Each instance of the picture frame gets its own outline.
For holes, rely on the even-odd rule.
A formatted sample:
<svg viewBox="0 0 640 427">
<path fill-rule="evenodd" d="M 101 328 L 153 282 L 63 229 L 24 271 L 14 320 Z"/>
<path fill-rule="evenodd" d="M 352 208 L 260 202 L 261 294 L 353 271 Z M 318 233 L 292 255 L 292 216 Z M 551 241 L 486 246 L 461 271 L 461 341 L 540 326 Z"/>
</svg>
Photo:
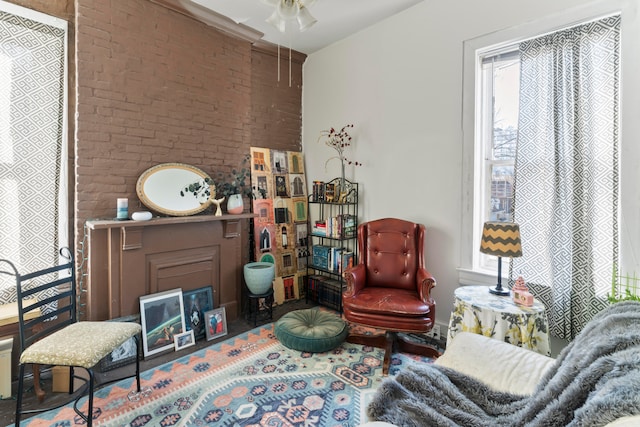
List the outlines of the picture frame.
<svg viewBox="0 0 640 427">
<path fill-rule="evenodd" d="M 174 335 L 174 340 L 175 352 L 191 346 L 194 346 L 196 342 L 194 335 L 194 330 L 189 330 L 180 334 Z"/>
<path fill-rule="evenodd" d="M 209 341 L 219 337 L 227 335 L 228 332 L 227 327 L 226 314 L 225 307 L 219 307 L 221 308 L 214 309 L 204 313 L 204 317 L 206 326 L 206 337 L 207 341 Z"/>
<path fill-rule="evenodd" d="M 141 319 L 143 352 L 145 358 L 146 357 L 174 348 L 174 336 L 185 332 L 186 325 L 185 324 L 183 298 L 181 287 L 174 289 L 139 297 Z"/>
<path fill-rule="evenodd" d="M 195 340 L 202 339 L 205 337 L 205 332 L 204 313 L 212 309 L 213 309 L 213 291 L 211 285 L 188 291 L 183 291 L 183 300 L 186 331 L 193 330 Z"/>
<path fill-rule="evenodd" d="M 135 338 L 131 337 L 116 349 L 106 356 L 101 360 L 98 369 L 102 372 L 106 372 L 129 364 L 135 362 L 137 355 L 137 345 L 140 345 Z M 113 322 L 125 322 L 140 323 L 140 315 L 134 315 L 107 320 Z"/>
</svg>

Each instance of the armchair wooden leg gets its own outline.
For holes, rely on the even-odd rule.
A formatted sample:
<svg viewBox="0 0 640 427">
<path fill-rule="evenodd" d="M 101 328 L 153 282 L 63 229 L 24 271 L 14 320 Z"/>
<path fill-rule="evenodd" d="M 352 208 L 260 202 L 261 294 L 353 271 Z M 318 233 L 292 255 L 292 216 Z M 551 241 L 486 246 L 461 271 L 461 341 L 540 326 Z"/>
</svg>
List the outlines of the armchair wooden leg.
<svg viewBox="0 0 640 427">
<path fill-rule="evenodd" d="M 395 333 L 387 331 L 385 335 L 368 335 L 350 334 L 346 339 L 347 342 L 355 344 L 370 346 L 383 349 L 385 352 L 383 362 L 383 375 L 388 375 L 393 350 L 394 338 Z"/>
<path fill-rule="evenodd" d="M 350 343 L 371 346 L 385 350 L 383 365 L 383 375 L 388 375 L 393 351 L 413 354 L 433 358 L 439 357 L 442 354 L 435 348 L 426 344 L 418 343 L 407 340 L 399 336 L 397 332 L 392 332 L 388 331 L 385 335 L 362 335 L 350 334 L 345 340 Z"/>
<path fill-rule="evenodd" d="M 397 336 L 396 342 L 398 351 L 406 353 L 409 353 L 432 358 L 437 358 L 441 356 L 441 353 L 434 347 L 427 344 L 418 343 L 404 339 L 403 337 Z"/>
</svg>

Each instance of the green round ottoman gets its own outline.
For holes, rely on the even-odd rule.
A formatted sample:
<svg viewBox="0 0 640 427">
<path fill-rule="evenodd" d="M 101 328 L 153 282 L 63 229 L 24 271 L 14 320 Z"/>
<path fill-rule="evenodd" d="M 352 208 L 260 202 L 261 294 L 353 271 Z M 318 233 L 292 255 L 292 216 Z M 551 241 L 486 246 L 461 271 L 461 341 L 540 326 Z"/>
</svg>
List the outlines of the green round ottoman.
<svg viewBox="0 0 640 427">
<path fill-rule="evenodd" d="M 316 353 L 325 352 L 335 348 L 341 344 L 347 336 L 349 331 L 347 323 L 341 319 L 338 315 L 316 309 L 304 309 L 290 312 L 284 315 L 275 323 L 274 332 L 276 336 L 284 346 L 299 351 Z"/>
</svg>

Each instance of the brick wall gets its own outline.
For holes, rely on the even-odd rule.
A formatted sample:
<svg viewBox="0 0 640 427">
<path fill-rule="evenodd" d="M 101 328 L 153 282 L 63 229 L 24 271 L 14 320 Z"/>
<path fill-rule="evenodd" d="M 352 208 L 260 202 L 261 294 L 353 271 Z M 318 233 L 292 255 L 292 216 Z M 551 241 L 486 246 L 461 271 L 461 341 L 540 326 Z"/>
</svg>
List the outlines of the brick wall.
<svg viewBox="0 0 640 427">
<path fill-rule="evenodd" d="M 126 2 L 105 2 L 101 0 L 85 0 L 77 4 L 76 16 L 77 82 L 76 176 L 77 182 L 76 223 L 80 232 L 85 219 L 114 216 L 116 197 L 130 198 L 130 210 L 138 209 L 135 187 L 139 175 L 150 166 L 166 162 L 181 162 L 197 166 L 212 175 L 236 167 L 251 145 L 299 151 L 301 119 L 301 60 L 294 64 L 296 85 L 290 88 L 267 76 L 276 68 L 275 56 L 266 50 L 254 50 L 250 43 L 229 36 L 192 19 L 145 0 L 130 0 Z"/>
<path fill-rule="evenodd" d="M 283 50 L 281 82 L 277 81 L 277 47 L 260 42 L 255 46 L 148 0 L 107 1 L 103 0 L 8 0 L 13 3 L 64 19 L 69 22 L 69 152 L 71 204 L 70 232 L 77 251 L 83 251 L 81 244 L 85 237 L 84 226 L 86 219 L 115 217 L 116 198 L 129 197 L 130 211 L 146 209 L 139 204 L 135 188 L 138 177 L 145 170 L 159 163 L 176 162 L 194 165 L 213 176 L 239 166 L 242 158 L 252 146 L 289 150 L 301 150 L 301 115 L 302 65 L 306 56 L 294 52 L 292 63 L 292 88 L 288 83 L 288 53 Z M 243 241 L 243 257 L 248 257 L 248 241 Z"/>
<path fill-rule="evenodd" d="M 278 83 L 278 64 L 277 47 L 258 43 L 253 47 L 252 60 L 252 120 L 250 124 L 251 136 L 254 146 L 272 148 L 282 150 L 301 150 L 301 131 L 302 65 L 307 57 L 294 51 L 292 55 L 292 82 L 289 88 L 289 72 L 288 49 L 281 49 L 280 62 L 280 80 Z"/>
</svg>

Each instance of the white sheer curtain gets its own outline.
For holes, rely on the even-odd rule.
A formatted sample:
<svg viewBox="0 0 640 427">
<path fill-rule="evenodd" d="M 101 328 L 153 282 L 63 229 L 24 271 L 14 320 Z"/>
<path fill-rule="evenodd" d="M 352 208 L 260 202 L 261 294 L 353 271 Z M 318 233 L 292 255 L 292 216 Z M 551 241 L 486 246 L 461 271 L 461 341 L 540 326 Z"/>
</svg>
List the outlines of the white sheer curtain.
<svg viewBox="0 0 640 427">
<path fill-rule="evenodd" d="M 0 6 L 0 200 L 0 258 L 10 259 L 23 273 L 58 264 L 58 248 L 67 244 L 67 154 L 65 108 L 66 98 L 66 22 L 3 2 Z M 0 287 L 14 291 L 15 283 L 8 283 L 3 276 Z M 0 293 L 0 303 L 11 297 Z"/>
<path fill-rule="evenodd" d="M 606 293 L 610 288 L 613 266 L 618 256 L 618 145 L 620 16 L 616 15 L 527 41 L 520 45 L 521 62 L 519 131 L 515 171 L 514 220 L 520 224 L 524 257 L 513 259 L 511 277 L 522 275 L 532 290 L 548 306 L 551 334 L 571 340 L 595 313 L 606 306 Z"/>
</svg>

